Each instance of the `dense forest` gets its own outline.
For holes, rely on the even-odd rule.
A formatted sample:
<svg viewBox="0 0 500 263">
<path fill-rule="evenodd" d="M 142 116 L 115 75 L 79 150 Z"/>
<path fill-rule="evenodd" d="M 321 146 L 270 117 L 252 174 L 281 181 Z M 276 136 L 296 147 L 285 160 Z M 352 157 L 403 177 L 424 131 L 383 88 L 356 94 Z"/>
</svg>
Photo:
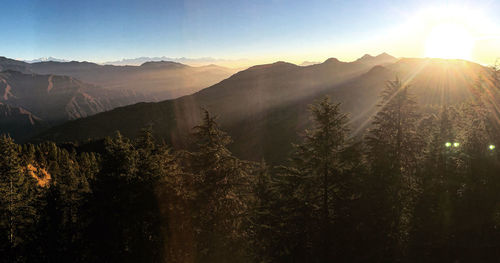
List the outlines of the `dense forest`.
<svg viewBox="0 0 500 263">
<path fill-rule="evenodd" d="M 470 100 L 459 105 L 442 105 L 436 108 L 418 106 L 411 87 L 397 79 L 389 82 L 381 95 L 377 113 L 371 118 L 372 124 L 363 136 L 351 136 L 349 115 L 340 111 L 340 105 L 326 97 L 309 107 L 313 126 L 303 132 L 303 142 L 295 146 L 287 163 L 280 166 L 268 166 L 264 160 L 258 163 L 238 159 L 227 149 L 232 140 L 217 124 L 217 119 L 205 110 L 203 122 L 193 128 L 189 150 L 173 150 L 168 144 L 155 140 L 153 129 L 145 128 L 140 137 L 129 139 L 119 134 L 105 139 L 101 150 L 85 151 L 77 146 L 49 143 L 17 145 L 9 136 L 0 137 L 0 260 L 4 262 L 451 262 L 493 262 L 500 256 L 500 157 L 496 145 L 500 146 L 497 103 L 499 90 L 484 90 L 480 79 Z"/>
</svg>

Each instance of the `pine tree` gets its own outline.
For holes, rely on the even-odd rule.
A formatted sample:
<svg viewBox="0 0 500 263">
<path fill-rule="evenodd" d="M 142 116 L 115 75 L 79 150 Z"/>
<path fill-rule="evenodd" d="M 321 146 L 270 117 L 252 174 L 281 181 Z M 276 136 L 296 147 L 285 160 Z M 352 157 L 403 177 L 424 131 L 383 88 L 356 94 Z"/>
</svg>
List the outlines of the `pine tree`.
<svg viewBox="0 0 500 263">
<path fill-rule="evenodd" d="M 135 220 L 137 215 L 132 213 L 133 209 L 132 203 L 135 201 L 133 193 L 137 180 L 136 176 L 138 155 L 130 141 L 117 132 L 115 138 L 105 138 L 105 151 L 102 156 L 102 168 L 97 176 L 95 181 L 92 186 L 93 194 L 91 200 L 89 200 L 89 209 L 88 214 L 92 219 L 89 226 L 86 239 L 91 240 L 90 246 L 91 253 L 89 261 L 96 261 L 105 255 L 111 261 L 132 261 L 133 248 L 131 246 L 133 239 L 138 238 L 131 233 L 135 224 L 141 224 Z"/>
<path fill-rule="evenodd" d="M 163 223 L 159 207 L 157 188 L 162 179 L 168 175 L 165 171 L 165 167 L 162 167 L 162 159 L 166 156 L 160 153 L 153 135 L 152 126 L 141 130 L 140 134 L 134 143 L 134 147 L 138 157 L 136 165 L 136 170 L 134 186 L 128 193 L 132 196 L 129 208 L 135 222 L 132 227 L 132 242 L 131 247 L 135 250 L 132 258 L 154 262 L 162 261 L 164 254 L 164 232 L 160 231 Z"/>
<path fill-rule="evenodd" d="M 0 231 L 0 250 L 3 257 L 12 262 L 16 260 L 21 260 L 23 257 L 25 246 L 30 240 L 30 231 L 34 225 L 36 210 L 33 204 L 35 183 L 33 178 L 31 178 L 24 173 L 21 165 L 20 152 L 21 148 L 9 137 L 2 135 L 0 138 Z"/>
<path fill-rule="evenodd" d="M 94 246 L 90 248 L 94 253 L 93 260 L 97 260 L 100 256 L 107 255 L 115 261 L 138 262 L 136 261 L 157 262 L 164 261 L 165 249 L 163 224 L 169 222 L 163 222 L 164 218 L 160 212 L 158 188 L 168 174 L 164 173 L 169 169 L 164 166 L 164 152 L 159 150 L 153 137 L 151 129 L 144 129 L 137 139 L 133 143 L 118 133 L 113 139 L 109 138 L 105 139 L 105 151 L 102 156 L 102 168 L 97 175 L 92 187 L 93 194 L 89 203 L 90 209 L 90 214 L 98 214 L 89 225 L 90 234 L 88 239 L 93 240 Z"/>
<path fill-rule="evenodd" d="M 453 219 L 455 211 L 456 193 L 459 186 L 459 177 L 458 158 L 460 154 L 458 139 L 456 135 L 456 123 L 451 120 L 457 119 L 455 108 L 444 105 L 438 115 L 429 117 L 427 125 L 429 132 L 422 135 L 428 139 L 424 152 L 423 168 L 419 171 L 420 191 L 416 201 L 412 225 L 410 245 L 410 258 L 426 260 L 451 261 L 452 259 L 448 253 L 452 238 Z"/>
<path fill-rule="evenodd" d="M 374 116 L 373 126 L 366 138 L 368 149 L 368 157 L 371 167 L 371 176 L 370 189 L 373 194 L 366 196 L 374 203 L 369 206 L 377 209 L 372 211 L 372 216 L 377 219 L 376 225 L 373 225 L 373 242 L 382 246 L 379 250 L 379 260 L 394 260 L 394 257 L 402 257 L 406 251 L 409 223 L 417 186 L 416 175 L 421 151 L 423 144 L 416 131 L 419 116 L 416 103 L 409 90 L 409 86 L 403 84 L 400 80 L 388 81 L 386 87 L 382 92 L 378 113 Z"/>
<path fill-rule="evenodd" d="M 291 158 L 290 167 L 282 167 L 276 178 L 273 182 L 274 186 L 269 194 L 278 199 L 275 206 L 268 210 L 271 214 L 270 218 L 277 217 L 283 220 L 272 227 L 273 235 L 281 238 L 272 238 L 273 242 L 281 242 L 272 246 L 283 254 L 280 258 L 275 256 L 273 260 L 287 261 L 292 260 L 326 262 L 345 255 L 345 251 L 340 250 L 343 245 L 342 235 L 349 235 L 353 225 L 347 223 L 347 219 L 352 212 L 353 194 L 356 190 L 353 171 L 362 163 L 356 147 L 348 144 L 347 115 L 340 112 L 340 104 L 332 104 L 327 97 L 310 107 L 313 123 L 311 129 L 307 130 L 302 144 L 296 146 Z M 282 222 L 286 223 L 283 228 L 278 225 Z"/>
<path fill-rule="evenodd" d="M 220 262 L 244 260 L 246 256 L 244 247 L 247 234 L 242 227 L 247 216 L 247 197 L 249 193 L 249 179 L 247 165 L 232 155 L 227 146 L 231 141 L 230 137 L 224 132 L 220 130 L 214 118 L 205 109 L 203 122 L 194 128 L 194 141 L 196 150 L 190 155 L 189 168 L 190 172 L 195 175 L 194 189 L 196 194 L 195 205 L 195 216 L 194 221 L 197 226 L 195 233 L 199 260 L 207 262 L 215 261 Z"/>
<path fill-rule="evenodd" d="M 297 146 L 292 158 L 295 166 L 304 177 L 305 180 L 310 180 L 312 186 L 319 185 L 320 198 L 312 196 L 310 202 L 320 209 L 321 218 L 319 223 L 322 235 L 320 244 L 316 244 L 322 248 L 321 255 L 322 261 L 328 260 L 330 251 L 334 247 L 330 238 L 331 234 L 331 228 L 330 226 L 332 218 L 331 214 L 337 212 L 332 204 L 336 202 L 339 194 L 342 190 L 342 184 L 341 175 L 342 171 L 340 154 L 346 146 L 345 143 L 348 131 L 346 124 L 348 119 L 346 114 L 340 113 L 340 104 L 331 104 L 328 98 L 324 98 L 318 105 L 312 105 L 310 110 L 313 118 L 313 126 L 310 130 L 306 130 L 305 140 L 302 144 Z"/>
<path fill-rule="evenodd" d="M 496 259 L 500 241 L 498 237 L 499 233 L 500 220 L 498 220 L 500 196 L 498 190 L 500 183 L 498 176 L 500 170 L 498 152 L 494 149 L 490 149 L 489 145 L 498 145 L 498 134 L 494 133 L 496 123 L 492 123 L 494 113 L 485 108 L 481 104 L 469 103 L 463 106 L 460 111 L 459 126 L 460 130 L 457 135 L 460 146 L 460 154 L 457 158 L 459 168 L 456 173 L 459 180 L 459 185 L 457 189 L 456 212 L 454 226 L 454 247 L 461 247 L 468 246 L 467 250 L 457 250 L 457 257 L 464 261 L 474 260 L 479 253 L 486 261 Z"/>
<path fill-rule="evenodd" d="M 251 216 L 250 220 L 251 238 L 250 242 L 253 249 L 254 262 L 277 262 L 280 258 L 280 246 L 284 242 L 279 237 L 283 235 L 280 230 L 280 224 L 282 221 L 278 212 L 281 208 L 275 182 L 271 176 L 271 168 L 262 160 L 256 171 L 256 176 L 252 191 L 254 196 L 251 205 Z"/>
<path fill-rule="evenodd" d="M 161 144 L 157 146 L 157 162 L 161 171 L 162 176 L 159 180 L 155 191 L 159 202 L 159 207 L 161 214 L 162 224 L 160 228 L 166 240 L 164 245 L 166 262 L 194 262 L 196 253 L 194 228 L 192 214 L 192 208 L 195 197 L 193 186 L 194 182 L 194 176 L 185 169 L 185 163 L 181 162 L 186 159 L 186 152 L 173 152 L 166 144 Z"/>
</svg>

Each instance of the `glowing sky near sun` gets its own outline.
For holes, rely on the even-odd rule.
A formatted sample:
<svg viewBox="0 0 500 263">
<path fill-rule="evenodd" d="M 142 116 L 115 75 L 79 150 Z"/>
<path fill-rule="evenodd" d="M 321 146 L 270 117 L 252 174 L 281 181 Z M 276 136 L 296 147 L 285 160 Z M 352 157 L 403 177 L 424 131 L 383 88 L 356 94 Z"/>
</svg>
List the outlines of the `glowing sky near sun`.
<svg viewBox="0 0 500 263">
<path fill-rule="evenodd" d="M 378 0 L 369 1 L 299 0 L 262 0 L 246 1 L 224 0 L 188 0 L 176 1 L 154 0 L 97 0 L 77 1 L 55 0 L 2 0 L 2 43 L 0 47 L 0 56 L 24 59 L 53 56 L 57 58 L 103 62 L 144 56 L 193 57 L 212 57 L 231 60 L 244 59 L 242 63 L 262 63 L 284 60 L 296 63 L 304 61 L 320 61 L 333 56 L 346 61 L 355 59 L 366 53 L 376 54 L 386 52 L 398 57 L 419 57 L 432 56 L 465 58 L 484 64 L 492 64 L 500 54 L 500 1 L 485 0 L 471 1 L 400 1 Z"/>
</svg>

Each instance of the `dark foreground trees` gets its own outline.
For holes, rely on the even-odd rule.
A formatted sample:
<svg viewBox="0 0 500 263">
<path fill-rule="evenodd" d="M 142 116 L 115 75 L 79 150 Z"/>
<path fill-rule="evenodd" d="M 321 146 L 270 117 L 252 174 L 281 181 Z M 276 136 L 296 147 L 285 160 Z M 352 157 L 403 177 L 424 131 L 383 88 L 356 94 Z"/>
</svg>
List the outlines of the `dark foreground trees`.
<svg viewBox="0 0 500 263">
<path fill-rule="evenodd" d="M 356 172 L 362 172 L 362 163 L 357 144 L 354 144 L 348 140 L 347 116 L 340 111 L 340 104 L 333 104 L 326 98 L 310 108 L 313 124 L 311 130 L 306 130 L 303 144 L 296 145 L 288 167 L 279 167 L 274 177 L 269 178 L 266 171 L 259 175 L 259 186 L 256 196 L 259 206 L 256 212 L 255 227 L 258 237 L 264 241 L 256 243 L 267 245 L 260 251 L 267 256 L 266 260 L 273 262 L 326 262 L 345 257 L 344 249 L 351 250 L 348 246 L 350 237 L 355 234 L 355 229 L 349 220 L 359 193 L 356 188 L 358 180 Z"/>
<path fill-rule="evenodd" d="M 296 145 L 288 163 L 278 167 L 270 167 L 263 160 L 259 163 L 240 160 L 227 149 L 232 139 L 219 129 L 215 118 L 206 111 L 202 123 L 193 130 L 191 151 L 175 151 L 155 140 L 152 129 L 145 129 L 138 138 L 131 140 L 120 135 L 105 139 L 102 152 L 78 152 L 78 147 L 60 147 L 52 143 L 18 145 L 4 135 L 0 140 L 0 262 L 494 262 L 500 255 L 500 147 L 500 136 L 497 131 L 496 112 L 490 111 L 491 101 L 483 102 L 481 92 L 471 102 L 462 105 L 444 106 L 437 110 L 420 110 L 409 86 L 396 79 L 388 83 L 371 126 L 365 137 L 357 141 L 350 137 L 348 116 L 341 112 L 341 106 L 326 98 L 311 106 L 311 127 L 303 133 L 303 141 Z"/>
</svg>

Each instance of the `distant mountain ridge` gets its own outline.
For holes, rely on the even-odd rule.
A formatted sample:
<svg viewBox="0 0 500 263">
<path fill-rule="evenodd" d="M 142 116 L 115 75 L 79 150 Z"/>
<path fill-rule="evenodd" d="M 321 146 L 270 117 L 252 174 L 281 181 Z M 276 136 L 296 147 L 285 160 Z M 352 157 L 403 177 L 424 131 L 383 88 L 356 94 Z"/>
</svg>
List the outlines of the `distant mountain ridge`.
<svg viewBox="0 0 500 263">
<path fill-rule="evenodd" d="M 130 65 L 135 66 L 140 65 L 146 62 L 165 61 L 169 61 L 176 62 L 193 66 L 201 66 L 213 64 L 218 65 L 222 65 L 234 63 L 248 63 L 248 59 L 236 59 L 232 60 L 224 59 L 219 59 L 210 57 L 194 58 L 190 58 L 182 57 L 178 58 L 162 56 L 160 57 L 141 57 L 135 58 L 125 59 L 114 61 L 110 61 L 101 63 L 105 65 L 110 65 L 121 66 Z"/>
<path fill-rule="evenodd" d="M 320 62 L 305 61 L 301 63 L 300 66 L 309 66 L 317 64 L 318 64 L 322 63 Z"/>
<path fill-rule="evenodd" d="M 380 65 L 397 62 L 398 59 L 384 52 L 376 56 L 373 56 L 369 54 L 366 54 L 360 58 L 355 61 L 356 62 L 367 63 L 371 64 Z"/>
<path fill-rule="evenodd" d="M 29 63 L 47 62 L 51 61 L 56 62 L 70 62 L 70 60 L 60 59 L 52 57 L 48 56 L 50 57 L 43 57 L 35 59 L 29 60 L 23 60 L 24 62 Z"/>
</svg>

